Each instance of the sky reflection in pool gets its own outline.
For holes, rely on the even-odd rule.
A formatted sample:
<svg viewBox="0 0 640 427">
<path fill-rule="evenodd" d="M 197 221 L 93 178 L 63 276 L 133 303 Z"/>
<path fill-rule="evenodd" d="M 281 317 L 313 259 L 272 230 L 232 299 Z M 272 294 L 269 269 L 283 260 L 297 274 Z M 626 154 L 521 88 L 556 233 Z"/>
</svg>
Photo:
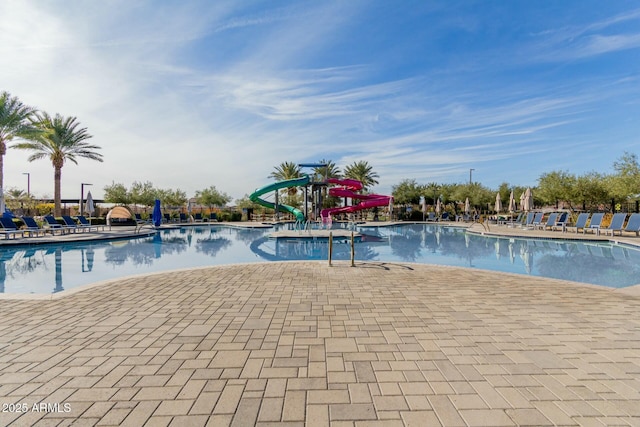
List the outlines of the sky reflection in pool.
<svg viewBox="0 0 640 427">
<path fill-rule="evenodd" d="M 328 246 L 326 240 L 275 240 L 267 238 L 273 229 L 249 229 L 206 225 L 161 231 L 154 237 L 125 240 L 0 248 L 0 292 L 46 294 L 118 277 L 184 268 L 235 263 L 298 260 L 327 260 Z M 363 241 L 356 244 L 356 260 L 421 263 L 468 267 L 570 280 L 612 287 L 624 287 L 640 283 L 640 249 L 604 243 L 522 239 L 480 236 L 467 233 L 462 229 L 431 224 L 412 224 L 399 226 L 361 229 L 365 235 Z M 350 248 L 347 241 L 337 241 L 334 247 L 334 260 L 349 260 Z"/>
</svg>

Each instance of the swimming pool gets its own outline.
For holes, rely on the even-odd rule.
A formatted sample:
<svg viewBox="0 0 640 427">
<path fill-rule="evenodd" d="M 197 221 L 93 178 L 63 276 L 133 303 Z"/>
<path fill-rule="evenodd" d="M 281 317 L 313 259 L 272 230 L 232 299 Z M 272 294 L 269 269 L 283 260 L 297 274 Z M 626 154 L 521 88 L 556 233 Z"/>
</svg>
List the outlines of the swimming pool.
<svg viewBox="0 0 640 427">
<path fill-rule="evenodd" d="M 21 293 L 44 294 L 54 293 L 99 281 L 131 275 L 185 268 L 237 263 L 297 260 L 326 260 L 328 255 L 328 243 L 321 239 L 274 240 L 267 237 L 274 229 L 255 229 L 232 227 L 221 225 L 203 225 L 161 230 L 155 236 L 124 240 L 21 246 L 0 248 L 0 293 L 14 294 Z M 356 259 L 362 261 L 408 262 L 467 267 L 569 280 L 618 288 L 640 283 L 640 249 L 606 243 L 527 239 L 484 236 L 466 233 L 464 229 L 431 224 L 408 224 L 397 226 L 361 229 L 362 241 L 356 244 Z M 350 244 L 345 241 L 337 241 L 334 246 L 333 260 L 350 260 Z"/>
</svg>

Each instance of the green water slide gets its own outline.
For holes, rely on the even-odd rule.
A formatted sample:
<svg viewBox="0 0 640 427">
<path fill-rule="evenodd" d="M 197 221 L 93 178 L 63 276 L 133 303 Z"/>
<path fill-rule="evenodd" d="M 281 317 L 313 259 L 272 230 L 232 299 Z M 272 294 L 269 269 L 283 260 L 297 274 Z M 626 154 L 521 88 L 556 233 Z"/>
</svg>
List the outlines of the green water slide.
<svg viewBox="0 0 640 427">
<path fill-rule="evenodd" d="M 288 188 L 296 186 L 302 186 L 307 185 L 310 181 L 310 177 L 307 175 L 303 176 L 303 177 L 277 182 L 258 189 L 253 193 L 249 197 L 251 201 L 265 207 L 273 209 L 275 208 L 275 204 L 260 198 L 263 194 L 279 190 L 284 188 Z M 300 210 L 291 206 L 280 204 L 277 206 L 279 211 L 293 214 L 296 218 L 297 221 L 304 221 L 305 219 L 304 213 Z"/>
</svg>

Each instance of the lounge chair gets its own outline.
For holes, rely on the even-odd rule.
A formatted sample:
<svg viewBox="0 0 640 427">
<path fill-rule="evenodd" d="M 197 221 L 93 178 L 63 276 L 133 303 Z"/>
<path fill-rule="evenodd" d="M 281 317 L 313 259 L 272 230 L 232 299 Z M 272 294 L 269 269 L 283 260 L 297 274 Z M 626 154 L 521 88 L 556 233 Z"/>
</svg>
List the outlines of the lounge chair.
<svg viewBox="0 0 640 427">
<path fill-rule="evenodd" d="M 604 213 L 596 213 L 592 215 L 591 220 L 588 226 L 583 228 L 583 234 L 585 234 L 587 230 L 592 230 L 597 236 L 598 234 L 599 236 L 601 223 L 604 216 Z"/>
<path fill-rule="evenodd" d="M 626 226 L 623 231 L 628 232 L 633 232 L 637 235 L 635 236 L 640 236 L 640 213 L 633 213 L 629 218 L 629 219 Z"/>
<path fill-rule="evenodd" d="M 590 216 L 590 213 L 584 213 L 580 213 L 577 218 L 575 223 L 573 226 L 569 226 L 566 228 L 575 228 L 575 229 L 576 234 L 580 228 L 584 231 L 584 229 L 587 223 Z"/>
<path fill-rule="evenodd" d="M 9 239 L 12 235 L 14 240 L 18 234 L 20 237 L 24 237 L 25 231 L 18 228 L 11 218 L 4 217 L 0 217 L 0 224 L 2 225 L 2 229 L 0 231 L 0 235 L 4 235 L 5 239 Z"/>
<path fill-rule="evenodd" d="M 201 213 L 196 213 L 194 217 L 194 222 L 203 222 L 203 218 Z"/>
<path fill-rule="evenodd" d="M 533 218 L 531 222 L 527 227 L 528 228 L 535 228 L 541 226 L 544 213 L 542 212 L 537 212 L 539 213 L 535 213 Z"/>
<path fill-rule="evenodd" d="M 616 231 L 617 231 L 622 235 L 623 226 L 626 219 L 627 213 L 616 213 L 613 217 L 610 224 L 607 228 L 600 229 L 605 232 L 606 236 L 610 231 L 612 236 L 614 236 Z"/>
<path fill-rule="evenodd" d="M 211 212 L 209 215 L 209 221 L 213 222 L 214 221 L 218 221 L 217 213 Z"/>
<path fill-rule="evenodd" d="M 520 212 L 516 218 L 514 220 L 512 216 L 510 220 L 510 221 L 507 222 L 507 226 L 510 227 L 515 227 L 516 224 L 521 224 L 525 215 L 525 213 L 524 212 Z"/>
<path fill-rule="evenodd" d="M 437 218 L 433 212 L 428 212 L 428 213 L 425 219 L 426 221 L 433 222 L 437 221 Z"/>
<path fill-rule="evenodd" d="M 34 232 L 36 237 L 40 234 L 44 236 L 48 230 L 41 228 L 35 220 L 31 217 L 27 216 L 24 216 L 20 219 L 25 223 L 26 229 L 25 229 L 29 234 L 29 236 L 33 236 Z"/>
<path fill-rule="evenodd" d="M 551 229 L 552 231 L 558 229 L 556 228 L 561 228 L 562 232 L 566 232 L 567 222 L 568 224 L 569 214 L 566 212 L 562 212 L 557 219 L 555 223 L 555 224 L 552 225 Z"/>
<path fill-rule="evenodd" d="M 104 225 L 97 225 L 91 224 L 89 220 L 85 217 L 81 215 L 76 216 L 79 222 L 79 227 L 88 229 L 90 232 L 92 228 L 95 228 L 95 231 L 99 231 L 101 226 L 102 230 L 104 230 Z"/>
<path fill-rule="evenodd" d="M 70 216 L 67 216 L 63 215 L 62 218 L 64 222 L 64 223 L 63 227 L 74 233 L 80 230 L 86 230 L 86 227 L 82 227 L 77 224 Z"/>
<path fill-rule="evenodd" d="M 171 215 L 169 213 L 165 213 L 163 214 L 164 220 L 164 222 L 167 223 L 171 222 Z"/>
<path fill-rule="evenodd" d="M 547 227 L 551 228 L 556 222 L 557 216 L 558 218 L 559 213 L 551 213 L 548 217 L 546 222 L 537 225 L 536 228 L 540 228 L 544 230 L 546 230 Z"/>
<path fill-rule="evenodd" d="M 181 223 L 184 222 L 188 222 L 186 214 L 182 213 L 180 213 L 179 216 L 179 220 Z"/>
<path fill-rule="evenodd" d="M 449 214 L 448 212 L 444 212 L 441 216 L 441 221 L 448 221 L 449 219 Z"/>
<path fill-rule="evenodd" d="M 48 215 L 43 218 L 45 222 L 45 228 L 47 231 L 52 233 L 52 235 L 55 234 L 55 231 L 58 230 L 63 234 L 69 231 L 69 229 L 65 228 L 63 225 L 59 224 L 57 220 L 51 215 Z"/>
<path fill-rule="evenodd" d="M 137 225 L 142 224 L 147 224 L 152 222 L 150 219 L 144 220 L 139 213 L 135 213 L 134 215 L 134 219 Z"/>
</svg>

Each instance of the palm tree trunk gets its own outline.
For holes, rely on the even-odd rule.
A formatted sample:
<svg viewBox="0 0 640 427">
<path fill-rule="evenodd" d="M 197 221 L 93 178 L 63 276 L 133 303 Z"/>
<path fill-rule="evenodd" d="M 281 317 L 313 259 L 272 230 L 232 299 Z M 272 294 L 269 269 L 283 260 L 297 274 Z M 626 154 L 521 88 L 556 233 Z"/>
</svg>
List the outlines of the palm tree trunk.
<svg viewBox="0 0 640 427">
<path fill-rule="evenodd" d="M 61 167 L 54 167 L 54 216 L 58 217 L 61 216 Z"/>
<path fill-rule="evenodd" d="M 0 141 L 0 189 L 4 188 L 3 187 L 3 162 L 4 156 L 6 152 L 6 147 L 5 143 L 1 140 Z"/>
</svg>

